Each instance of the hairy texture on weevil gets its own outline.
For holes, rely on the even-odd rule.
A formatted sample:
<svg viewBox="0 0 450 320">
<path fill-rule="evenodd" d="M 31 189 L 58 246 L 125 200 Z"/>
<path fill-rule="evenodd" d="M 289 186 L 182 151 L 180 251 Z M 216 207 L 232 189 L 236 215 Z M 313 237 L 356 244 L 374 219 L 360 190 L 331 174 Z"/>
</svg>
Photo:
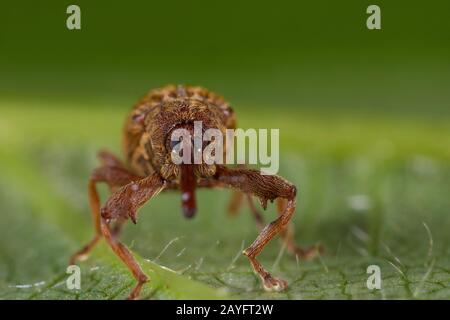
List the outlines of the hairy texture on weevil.
<svg viewBox="0 0 450 320">
<path fill-rule="evenodd" d="M 178 86 L 169 85 L 169 86 L 151 91 L 135 105 L 124 126 L 123 147 L 127 162 L 136 172 L 142 175 L 147 175 L 155 171 L 161 172 L 166 179 L 173 179 L 179 177 L 179 172 L 172 162 L 170 153 L 166 150 L 166 141 L 170 132 L 178 125 L 201 120 L 204 131 L 209 128 L 218 129 L 225 135 L 225 129 L 234 129 L 236 125 L 234 112 L 228 103 L 221 97 L 201 87 L 189 86 Z M 197 170 L 211 175 L 214 169 L 205 167 Z"/>
<path fill-rule="evenodd" d="M 285 179 L 275 175 L 263 175 L 257 170 L 253 170 L 242 167 L 228 168 L 223 165 L 210 162 L 211 158 L 206 159 L 206 163 L 185 163 L 175 164 L 172 160 L 172 154 L 178 150 L 185 152 L 185 147 L 192 147 L 192 134 L 197 149 L 186 155 L 192 159 L 200 152 L 212 150 L 216 141 L 203 142 L 199 148 L 195 135 L 195 122 L 201 122 L 203 133 L 209 129 L 219 130 L 225 138 L 227 129 L 235 129 L 236 122 L 233 110 L 221 97 L 201 87 L 170 85 L 150 92 L 135 105 L 125 123 L 123 137 L 123 147 L 126 163 L 106 151 L 101 151 L 99 155 L 102 165 L 92 172 L 88 186 L 89 201 L 94 219 L 96 233 L 93 239 L 71 257 L 70 264 L 85 256 L 103 236 L 113 250 L 132 272 L 138 282 L 129 295 L 130 300 L 137 298 L 143 285 L 149 280 L 127 247 L 118 241 L 117 236 L 123 222 L 129 219 L 136 224 L 138 209 L 146 202 L 163 190 L 177 190 L 181 192 L 182 211 L 185 217 L 191 218 L 195 215 L 197 208 L 195 194 L 196 188 L 211 188 L 226 187 L 236 189 L 241 196 L 235 198 L 232 209 L 245 194 L 261 232 L 254 242 L 242 253 L 248 257 L 253 269 L 261 279 L 263 287 L 269 290 L 284 290 L 288 282 L 274 277 L 262 267 L 256 258 L 268 242 L 278 234 L 282 237 L 288 251 L 298 257 L 310 259 L 319 251 L 317 246 L 309 249 L 304 249 L 296 245 L 293 240 L 293 234 L 287 226 L 294 213 L 296 206 L 296 187 Z M 264 219 L 252 203 L 252 196 L 256 196 L 265 210 L 268 202 L 277 199 L 279 217 L 264 227 Z M 96 187 L 98 182 L 105 182 L 113 193 L 102 207 Z M 180 141 L 172 141 L 171 136 L 176 129 L 186 130 L 191 135 L 191 139 L 185 140 L 186 134 Z M 227 145 L 223 150 L 225 157 Z"/>
</svg>

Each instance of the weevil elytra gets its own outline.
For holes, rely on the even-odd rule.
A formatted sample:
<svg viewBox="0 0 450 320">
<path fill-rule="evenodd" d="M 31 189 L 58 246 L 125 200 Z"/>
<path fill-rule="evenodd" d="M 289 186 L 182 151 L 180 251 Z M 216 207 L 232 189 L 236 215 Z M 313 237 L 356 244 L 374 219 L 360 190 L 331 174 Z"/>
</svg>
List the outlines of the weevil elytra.
<svg viewBox="0 0 450 320">
<path fill-rule="evenodd" d="M 123 137 L 124 162 L 109 152 L 103 151 L 99 152 L 100 166 L 92 172 L 88 186 L 88 194 L 95 227 L 95 237 L 71 257 L 70 263 L 87 256 L 89 252 L 103 236 L 116 254 L 126 265 L 138 281 L 128 298 L 133 299 L 138 297 L 142 287 L 149 280 L 129 250 L 117 239 L 122 225 L 129 217 L 135 224 L 137 219 L 137 210 L 147 201 L 162 191 L 179 190 L 182 194 L 182 211 L 186 217 L 192 217 L 196 211 L 195 189 L 200 188 L 231 188 L 235 190 L 229 207 L 230 214 L 235 213 L 243 199 L 247 201 L 261 231 L 257 238 L 243 253 L 249 259 L 255 273 L 259 275 L 266 290 L 283 290 L 288 286 L 284 280 L 273 277 L 255 258 L 275 235 L 280 234 L 288 251 L 304 259 L 310 259 L 321 251 L 319 246 L 303 249 L 295 244 L 289 222 L 295 211 L 297 189 L 293 184 L 276 175 L 262 175 L 259 171 L 241 167 L 231 168 L 217 164 L 174 164 L 171 158 L 173 143 L 171 136 L 173 130 L 181 128 L 192 131 L 194 121 L 201 121 L 205 128 L 213 128 L 223 131 L 236 128 L 235 112 L 223 98 L 201 87 L 170 85 L 159 89 L 152 90 L 135 105 L 125 122 Z M 265 227 L 262 216 L 253 204 L 252 196 L 257 197 L 265 210 L 268 201 L 277 200 L 278 218 Z M 102 207 L 96 187 L 96 183 L 107 183 L 112 194 Z"/>
</svg>

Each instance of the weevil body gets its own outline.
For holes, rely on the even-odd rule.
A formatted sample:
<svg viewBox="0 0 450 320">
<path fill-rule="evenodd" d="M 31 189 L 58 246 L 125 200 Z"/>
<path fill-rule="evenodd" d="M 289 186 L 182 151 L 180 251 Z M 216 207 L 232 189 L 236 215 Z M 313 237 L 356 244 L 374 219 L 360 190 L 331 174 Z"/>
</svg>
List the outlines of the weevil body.
<svg viewBox="0 0 450 320">
<path fill-rule="evenodd" d="M 182 195 L 185 200 L 183 204 L 183 212 L 186 217 L 192 217 L 196 212 L 194 188 L 195 179 L 191 179 L 193 175 L 198 178 L 211 178 L 216 172 L 216 165 L 201 164 L 189 166 L 180 166 L 173 163 L 171 156 L 171 134 L 175 129 L 183 127 L 191 131 L 194 121 L 201 121 L 204 130 L 211 128 L 219 129 L 225 136 L 225 129 L 234 129 L 236 121 L 233 110 L 223 98 L 201 87 L 179 86 L 169 86 L 151 91 L 136 104 L 125 123 L 123 137 L 123 143 L 124 155 L 132 171 L 141 176 L 148 176 L 155 172 L 159 173 L 168 183 L 182 185 Z M 187 200 L 191 201 L 190 205 Z"/>
<path fill-rule="evenodd" d="M 277 175 L 263 175 L 257 170 L 253 170 L 243 167 L 229 168 L 220 164 L 197 164 L 187 163 L 175 164 L 171 157 L 174 147 L 171 137 L 174 130 L 183 129 L 192 132 L 195 121 L 200 121 L 204 129 L 216 129 L 225 134 L 225 129 L 235 129 L 236 121 L 234 111 L 222 97 L 201 87 L 170 85 L 159 89 L 152 90 L 135 105 L 126 120 L 123 133 L 124 162 L 105 150 L 99 153 L 101 164 L 91 175 L 88 187 L 88 194 L 95 227 L 95 236 L 91 241 L 71 257 L 71 265 L 79 258 L 85 257 L 100 239 L 104 238 L 116 254 L 127 266 L 137 280 L 137 284 L 131 292 L 129 298 L 134 299 L 138 297 L 142 287 L 149 280 L 131 253 L 118 239 L 121 226 L 128 218 L 137 223 L 137 211 L 144 203 L 162 191 L 181 191 L 182 211 L 186 217 L 192 217 L 197 209 L 195 190 L 199 188 L 231 188 L 235 190 L 229 209 L 229 213 L 235 213 L 244 198 L 248 201 L 252 212 L 261 231 L 257 238 L 244 252 L 249 259 L 255 273 L 260 276 L 264 288 L 268 290 L 284 290 L 287 286 L 286 281 L 273 277 L 255 258 L 276 234 L 280 234 L 289 252 L 305 259 L 310 259 L 320 251 L 319 245 L 305 250 L 295 244 L 289 222 L 295 210 L 296 202 L 296 186 Z M 278 217 L 266 227 L 262 216 L 253 204 L 252 196 L 257 197 L 265 210 L 268 202 L 277 199 Z M 112 194 L 101 207 L 96 187 L 96 183 L 106 183 L 110 188 Z M 179 143 L 189 143 L 186 139 Z"/>
</svg>

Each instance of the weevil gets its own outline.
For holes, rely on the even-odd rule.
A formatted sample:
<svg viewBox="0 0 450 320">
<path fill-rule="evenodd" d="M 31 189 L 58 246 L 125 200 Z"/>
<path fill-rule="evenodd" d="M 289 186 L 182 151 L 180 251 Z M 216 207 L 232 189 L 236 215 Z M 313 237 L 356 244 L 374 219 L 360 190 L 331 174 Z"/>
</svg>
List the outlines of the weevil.
<svg viewBox="0 0 450 320">
<path fill-rule="evenodd" d="M 137 283 L 129 295 L 129 300 L 138 298 L 142 287 L 149 279 L 126 246 L 119 241 L 118 237 L 122 224 L 130 218 L 132 222 L 137 223 L 137 211 L 143 204 L 163 191 L 180 191 L 182 195 L 181 205 L 184 216 L 193 217 L 197 209 L 195 191 L 199 188 L 230 188 L 234 190 L 228 210 L 229 214 L 235 214 L 243 201 L 247 201 L 260 230 L 258 237 L 243 253 L 249 260 L 254 271 L 260 278 L 265 289 L 279 291 L 287 288 L 287 282 L 271 275 L 256 258 L 271 239 L 276 235 L 280 235 L 288 251 L 300 258 L 309 259 L 322 251 L 320 245 L 304 249 L 294 243 L 292 224 L 289 223 L 295 211 L 297 188 L 291 183 L 278 175 L 263 175 L 260 171 L 243 167 L 230 167 L 220 164 L 175 164 L 170 157 L 174 147 L 171 137 L 173 130 L 181 128 L 192 130 L 194 121 L 201 121 L 204 128 L 214 128 L 223 131 L 236 128 L 236 117 L 233 109 L 222 97 L 202 87 L 177 85 L 169 85 L 151 91 L 136 104 L 126 119 L 123 131 L 123 150 L 125 162 L 106 150 L 98 153 L 101 165 L 92 172 L 88 185 L 88 195 L 95 228 L 95 235 L 89 242 L 71 257 L 70 264 L 87 257 L 91 249 L 103 238 L 136 278 Z M 253 202 L 253 197 L 257 197 L 265 210 L 269 201 L 277 200 L 278 218 L 266 225 L 261 214 Z M 106 183 L 112 194 L 101 207 L 97 183 Z M 178 143 L 189 143 L 183 140 Z"/>
</svg>

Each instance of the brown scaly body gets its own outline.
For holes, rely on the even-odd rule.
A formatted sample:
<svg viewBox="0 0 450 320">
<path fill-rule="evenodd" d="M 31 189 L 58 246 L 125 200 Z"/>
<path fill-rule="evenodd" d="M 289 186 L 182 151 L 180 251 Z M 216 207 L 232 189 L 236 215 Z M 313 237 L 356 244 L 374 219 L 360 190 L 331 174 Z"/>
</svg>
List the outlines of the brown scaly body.
<svg viewBox="0 0 450 320">
<path fill-rule="evenodd" d="M 269 290 L 283 290 L 288 286 L 285 281 L 271 276 L 255 258 L 276 234 L 280 234 L 288 250 L 299 257 L 307 259 L 311 258 L 321 250 L 318 246 L 308 249 L 303 249 L 294 244 L 292 229 L 288 224 L 295 210 L 296 187 L 286 180 L 276 175 L 261 175 L 259 171 L 242 168 L 228 168 L 224 165 L 212 164 L 173 164 L 170 155 L 171 150 L 170 137 L 172 130 L 179 128 L 192 129 L 194 121 L 202 121 L 203 131 L 210 128 L 219 129 L 225 136 L 225 130 L 236 128 L 236 120 L 233 110 L 223 98 L 201 87 L 169 85 L 165 87 L 151 91 L 135 105 L 125 123 L 123 137 L 124 163 L 109 152 L 100 152 L 99 156 L 102 165 L 93 171 L 89 182 L 88 193 L 93 216 L 96 234 L 90 242 L 72 256 L 70 264 L 86 256 L 99 240 L 103 237 L 122 261 L 126 264 L 138 282 L 128 298 L 133 299 L 138 297 L 143 284 L 149 280 L 133 257 L 131 253 L 117 238 L 122 224 L 129 218 L 136 224 L 138 209 L 147 201 L 163 190 L 180 190 L 182 194 L 182 204 L 183 212 L 186 217 L 192 217 L 196 212 L 195 188 L 232 188 L 236 190 L 229 208 L 229 213 L 235 213 L 245 196 L 261 232 L 251 246 L 243 252 L 248 257 L 254 270 L 260 277 L 265 288 Z M 257 196 L 265 210 L 268 202 L 277 199 L 278 209 L 278 218 L 264 227 L 263 218 L 253 204 L 252 196 Z M 113 193 L 101 207 L 96 185 L 101 182 L 107 183 Z"/>
<path fill-rule="evenodd" d="M 123 139 L 123 147 L 125 156 L 130 167 L 139 175 L 148 175 L 156 171 L 161 173 L 163 178 L 171 180 L 178 176 L 177 167 L 172 162 L 166 148 L 167 136 L 176 125 L 195 121 L 202 121 L 204 128 L 219 128 L 225 135 L 225 128 L 235 128 L 236 119 L 233 110 L 223 98 L 201 87 L 169 85 L 165 87 L 151 91 L 136 104 L 125 123 Z"/>
</svg>

